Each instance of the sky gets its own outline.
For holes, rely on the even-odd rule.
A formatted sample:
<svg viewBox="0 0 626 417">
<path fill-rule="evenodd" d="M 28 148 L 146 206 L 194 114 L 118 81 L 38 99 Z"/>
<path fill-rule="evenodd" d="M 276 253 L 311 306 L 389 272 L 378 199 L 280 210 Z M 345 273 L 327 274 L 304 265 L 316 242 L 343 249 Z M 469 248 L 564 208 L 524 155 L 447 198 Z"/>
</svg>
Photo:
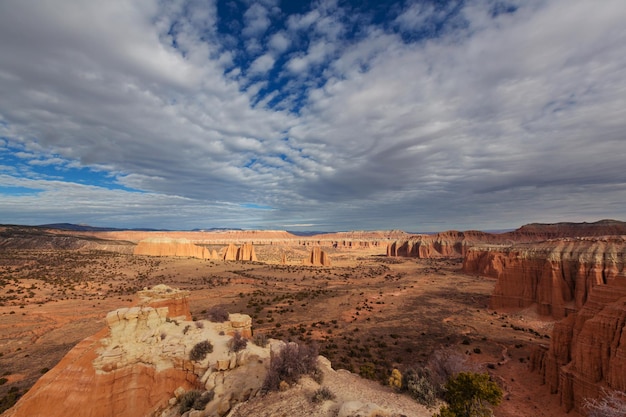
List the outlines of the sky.
<svg viewBox="0 0 626 417">
<path fill-rule="evenodd" d="M 32 225 L 63 222 L 126 228 L 201 229 L 215 227 L 307 231 L 398 229 L 424 231 L 514 228 L 532 222 L 626 220 L 626 3 L 622 0 L 360 0 L 259 0 L 4 0 L 0 2 L 0 223 Z"/>
</svg>

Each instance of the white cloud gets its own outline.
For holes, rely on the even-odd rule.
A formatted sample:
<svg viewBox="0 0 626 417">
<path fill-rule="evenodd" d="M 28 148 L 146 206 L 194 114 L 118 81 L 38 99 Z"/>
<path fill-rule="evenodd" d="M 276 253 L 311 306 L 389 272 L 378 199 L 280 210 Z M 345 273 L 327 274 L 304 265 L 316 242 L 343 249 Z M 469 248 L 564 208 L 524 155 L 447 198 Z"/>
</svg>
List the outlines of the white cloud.
<svg viewBox="0 0 626 417">
<path fill-rule="evenodd" d="M 606 0 L 601 8 L 585 0 L 519 1 L 517 11 L 493 16 L 492 1 L 468 1 L 449 22 L 443 14 L 452 12 L 411 3 L 401 11 L 392 29 L 363 24 L 354 40 L 344 24 L 353 12 L 332 2 L 318 2 L 310 12 L 287 19 L 284 30 L 270 27 L 277 15 L 276 4 L 252 4 L 244 17 L 247 51 L 231 50 L 232 43 L 216 32 L 216 4 L 170 2 L 135 5 L 120 1 L 93 3 L 8 1 L 0 4 L 0 56 L 11 57 L 0 62 L 0 147 L 18 146 L 30 178 L 45 167 L 98 166 L 116 176 L 122 185 L 146 192 L 132 193 L 56 181 L 19 178 L 13 168 L 0 181 L 43 190 L 35 195 L 4 195 L 0 213 L 5 221 L 26 222 L 40 215 L 55 222 L 72 207 L 73 221 L 106 225 L 157 226 L 157 220 L 177 228 L 174 213 L 193 227 L 201 226 L 195 219 L 214 219 L 213 225 L 324 225 L 329 228 L 386 228 L 506 227 L 530 221 L 595 220 L 599 217 L 624 217 L 626 173 L 623 169 L 626 79 L 626 13 L 621 0 Z M 446 24 L 437 37 L 407 41 L 407 33 L 431 29 L 444 19 Z M 255 61 L 240 63 L 245 53 L 254 53 Z M 281 74 L 276 80 L 258 77 L 269 72 Z M 249 211 L 250 204 L 276 209 Z M 262 95 L 278 83 L 282 90 Z M 269 101 L 281 103 L 271 110 Z"/>
<path fill-rule="evenodd" d="M 269 71 L 273 68 L 275 61 L 274 57 L 270 54 L 264 54 L 253 61 L 249 68 L 248 72 L 252 74 L 261 74 L 265 73 Z"/>
<path fill-rule="evenodd" d="M 253 3 L 244 14 L 244 18 L 245 26 L 241 33 L 246 37 L 257 37 L 264 34 L 269 27 L 271 23 L 268 10 L 259 3 Z"/>
<path fill-rule="evenodd" d="M 291 45 L 291 41 L 288 37 L 284 31 L 279 31 L 271 36 L 268 42 L 269 47 L 277 53 L 282 53 L 286 51 L 289 47 Z"/>
</svg>

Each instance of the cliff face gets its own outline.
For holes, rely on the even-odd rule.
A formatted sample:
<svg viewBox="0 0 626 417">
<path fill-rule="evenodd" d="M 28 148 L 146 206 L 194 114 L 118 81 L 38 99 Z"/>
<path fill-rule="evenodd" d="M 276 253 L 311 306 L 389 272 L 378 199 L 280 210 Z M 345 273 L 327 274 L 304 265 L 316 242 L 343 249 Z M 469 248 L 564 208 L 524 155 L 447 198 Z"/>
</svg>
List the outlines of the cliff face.
<svg viewBox="0 0 626 417">
<path fill-rule="evenodd" d="M 507 240 L 497 235 L 476 231 L 459 232 L 457 231 L 450 231 L 431 235 L 421 235 L 407 239 L 398 240 L 387 245 L 387 256 L 402 257 L 428 258 L 451 257 L 460 257 L 464 256 L 468 249 L 476 244 L 492 242 L 499 242 Z"/>
<path fill-rule="evenodd" d="M 463 232 L 449 231 L 431 235 L 409 235 L 387 244 L 387 256 L 413 257 L 422 258 L 453 257 L 463 257 L 471 247 L 487 244 L 495 244 L 512 245 L 516 243 L 542 242 L 552 239 L 565 238 L 596 237 L 618 235 L 626 235 L 626 223 L 613 220 L 602 220 L 594 223 L 567 223 L 545 224 L 529 224 L 510 232 L 494 234 L 477 231 L 467 231 Z"/>
<path fill-rule="evenodd" d="M 491 301 L 491 308 L 522 308 L 536 304 L 540 313 L 563 319 L 555 324 L 550 345 L 536 350 L 531 359 L 532 370 L 539 371 L 552 393 L 559 393 L 563 408 L 567 411 L 574 409 L 581 413 L 584 399 L 599 397 L 602 387 L 622 391 L 626 390 L 626 277 L 624 267 L 626 260 L 626 241 L 620 237 L 605 238 L 559 239 L 536 244 L 521 244 L 510 246 L 492 246 L 468 250 L 462 269 L 468 273 L 475 273 L 498 278 Z"/>
<path fill-rule="evenodd" d="M 165 256 L 190 257 L 204 259 L 213 259 L 211 251 L 204 247 L 197 245 L 186 239 L 160 238 L 150 238 L 139 242 L 134 250 L 134 255 Z"/>
<path fill-rule="evenodd" d="M 463 271 L 498 278 L 491 300 L 490 307 L 494 309 L 503 308 L 524 308 L 536 303 L 540 314 L 549 315 L 559 319 L 581 308 L 587 300 L 591 289 L 598 284 L 605 284 L 610 280 L 623 273 L 626 259 L 624 255 L 624 240 L 620 238 L 588 239 L 563 239 L 534 244 L 523 244 L 508 246 L 475 247 L 468 251 L 463 261 Z"/>
<path fill-rule="evenodd" d="M 314 247 L 311 252 L 309 257 L 302 262 L 306 265 L 319 266 L 331 266 L 331 261 L 329 256 L 322 250 L 318 247 Z"/>
<path fill-rule="evenodd" d="M 531 369 L 539 372 L 552 392 L 559 394 L 562 407 L 567 411 L 574 409 L 582 413 L 584 398 L 595 398 L 601 395 L 601 387 L 607 387 L 613 390 L 626 391 L 626 278 L 623 274 L 607 280 L 607 284 L 602 284 L 593 288 L 583 308 L 555 325 L 551 345 L 546 349 L 538 349 L 531 358 Z"/>
<path fill-rule="evenodd" d="M 106 328 L 81 342 L 68 353 L 59 364 L 47 373 L 10 409 L 2 416 L 7 417 L 56 417 L 75 416 L 98 417 L 136 417 L 158 415 L 177 401 L 173 399 L 176 394 L 195 387 L 215 390 L 215 399 L 207 405 L 218 415 L 225 415 L 234 403 L 248 398 L 260 390 L 270 350 L 252 346 L 235 353 L 230 351 L 228 344 L 233 334 L 238 331 L 245 337 L 251 337 L 251 320 L 249 316 L 234 314 L 224 324 L 201 321 L 201 325 L 187 320 L 190 316 L 186 301 L 187 293 L 164 286 L 158 286 L 140 293 L 140 306 L 119 309 L 109 313 L 106 318 Z M 213 344 L 213 351 L 203 360 L 191 361 L 188 354 L 198 342 L 208 340 Z"/>
</svg>

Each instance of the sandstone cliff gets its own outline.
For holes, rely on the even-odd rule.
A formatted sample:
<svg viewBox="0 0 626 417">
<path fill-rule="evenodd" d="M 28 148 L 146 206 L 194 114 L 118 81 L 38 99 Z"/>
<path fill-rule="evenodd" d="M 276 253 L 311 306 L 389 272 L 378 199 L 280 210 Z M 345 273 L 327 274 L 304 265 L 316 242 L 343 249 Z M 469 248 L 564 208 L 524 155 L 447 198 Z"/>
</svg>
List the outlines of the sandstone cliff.
<svg viewBox="0 0 626 417">
<path fill-rule="evenodd" d="M 498 235 L 491 234 L 478 231 L 468 231 L 464 232 L 452 231 L 448 231 L 432 235 L 418 235 L 405 240 L 397 240 L 387 245 L 387 256 L 402 257 L 430 258 L 449 257 L 460 257 L 464 256 L 468 249 L 474 245 L 482 243 L 507 241 Z"/>
<path fill-rule="evenodd" d="M 197 245 L 186 239 L 176 239 L 164 237 L 162 238 L 152 238 L 143 240 L 138 243 L 134 250 L 134 255 L 165 256 L 188 257 L 203 259 L 213 259 L 212 256 L 211 251 L 204 247 Z"/>
<path fill-rule="evenodd" d="M 549 387 L 552 393 L 559 393 L 561 404 L 565 411 L 574 410 L 583 413 L 583 402 L 585 398 L 595 398 L 600 396 L 603 387 L 613 390 L 626 391 L 626 277 L 623 273 L 608 279 L 606 283 L 595 286 L 583 308 L 555 325 L 550 346 L 536 350 L 531 359 L 531 367 L 542 375 L 544 381 Z"/>
<path fill-rule="evenodd" d="M 192 388 L 214 390 L 215 398 L 206 407 L 215 415 L 225 415 L 235 403 L 248 399 L 261 388 L 270 351 L 251 344 L 236 353 L 230 351 L 229 344 L 232 335 L 237 331 L 247 337 L 251 336 L 251 321 L 249 316 L 231 314 L 229 321 L 222 323 L 188 321 L 189 311 L 185 310 L 187 293 L 161 285 L 140 293 L 141 302 L 139 306 L 119 309 L 108 314 L 106 320 L 107 327 L 95 335 L 81 342 L 55 367 L 43 376 L 20 400 L 16 405 L 5 413 L 3 417 L 36 416 L 138 417 L 155 415 L 176 403 L 174 396 Z M 203 360 L 190 361 L 189 353 L 198 342 L 207 340 L 213 344 L 213 350 Z M 171 311 L 184 314 L 173 316 Z"/>
<path fill-rule="evenodd" d="M 585 304 L 592 288 L 599 284 L 605 284 L 611 279 L 623 274 L 626 261 L 624 254 L 625 241 L 619 237 L 600 239 L 589 238 L 581 239 L 561 239 L 533 244 L 519 244 L 511 246 L 490 246 L 476 247 L 469 250 L 464 258 L 463 269 L 465 273 L 473 273 L 498 278 L 490 303 L 491 308 L 524 308 L 536 303 L 539 314 L 550 315 L 558 319 L 564 317 L 569 313 L 579 310 Z"/>
<path fill-rule="evenodd" d="M 245 243 L 240 247 L 230 243 L 227 247 L 223 249 L 222 259 L 226 261 L 257 261 L 257 257 L 253 245 L 249 243 Z"/>
<path fill-rule="evenodd" d="M 303 260 L 303 264 L 307 265 L 318 266 L 331 266 L 331 261 L 329 256 L 319 247 L 314 247 L 311 252 L 310 256 L 308 258 Z"/>
<path fill-rule="evenodd" d="M 468 273 L 477 273 L 498 279 L 491 300 L 491 307 L 495 309 L 508 308 L 524 308 L 535 304 L 541 313 L 563 319 L 555 325 L 550 345 L 536 350 L 531 359 L 531 369 L 539 371 L 552 393 L 559 393 L 563 408 L 567 411 L 574 409 L 581 413 L 584 398 L 596 398 L 603 387 L 622 391 L 626 390 L 626 277 L 624 267 L 626 260 L 626 242 L 622 237 L 556 239 L 540 243 L 478 247 L 469 250 L 464 260 L 463 270 Z"/>
<path fill-rule="evenodd" d="M 427 258 L 448 257 L 463 257 L 471 247 L 487 244 L 494 244 L 511 245 L 518 243 L 540 242 L 560 238 L 598 237 L 616 235 L 626 235 L 626 223 L 613 220 L 603 220 L 593 223 L 567 223 L 545 224 L 531 224 L 523 226 L 514 231 L 503 233 L 487 233 L 479 231 L 468 231 L 462 232 L 450 231 L 429 235 L 415 235 L 406 237 L 387 244 L 387 256 Z"/>
</svg>

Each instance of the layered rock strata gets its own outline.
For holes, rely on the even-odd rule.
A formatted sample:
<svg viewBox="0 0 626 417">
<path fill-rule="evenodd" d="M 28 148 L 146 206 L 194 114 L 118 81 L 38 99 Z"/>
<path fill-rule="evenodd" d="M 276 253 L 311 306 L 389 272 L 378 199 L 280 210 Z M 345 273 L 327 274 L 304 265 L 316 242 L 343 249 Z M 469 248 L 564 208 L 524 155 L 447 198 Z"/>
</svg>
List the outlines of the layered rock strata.
<svg viewBox="0 0 626 417">
<path fill-rule="evenodd" d="M 468 249 L 476 244 L 494 241 L 501 241 L 498 235 L 494 235 L 482 232 L 474 231 L 461 232 L 453 231 L 449 231 L 432 235 L 421 235 L 413 237 L 409 239 L 398 240 L 388 244 L 386 252 L 387 256 L 400 257 L 430 258 L 451 257 L 458 258 L 464 256 Z"/>
<path fill-rule="evenodd" d="M 558 319 L 581 308 L 587 300 L 591 289 L 598 284 L 605 284 L 610 280 L 623 274 L 626 261 L 624 253 L 625 243 L 623 239 L 617 237 L 602 239 L 589 238 L 581 239 L 561 239 L 533 244 L 521 244 L 510 246 L 490 246 L 476 247 L 468 250 L 463 263 L 463 271 L 496 278 L 497 282 L 491 298 L 490 307 L 494 309 L 503 308 L 525 308 L 536 303 L 539 314 L 550 315 Z"/>
<path fill-rule="evenodd" d="M 487 233 L 479 231 L 468 231 L 462 232 L 450 231 L 429 235 L 410 235 L 405 238 L 398 239 L 387 244 L 387 256 L 402 257 L 430 258 L 451 257 L 464 257 L 468 249 L 479 245 L 490 244 L 512 245 L 518 243 L 542 242 L 553 239 L 626 235 L 626 223 L 613 220 L 602 220 L 594 223 L 567 223 L 545 224 L 531 224 L 523 226 L 516 230 L 504 233 Z"/>
<path fill-rule="evenodd" d="M 212 256 L 212 252 L 207 248 L 196 244 L 186 239 L 177 239 L 162 237 L 164 238 L 151 238 L 140 241 L 136 246 L 133 253 L 136 255 L 161 256 L 186 257 L 190 257 L 202 259 L 217 259 Z"/>
<path fill-rule="evenodd" d="M 171 409 L 176 403 L 175 395 L 190 389 L 213 390 L 216 397 L 205 407 L 214 415 L 225 415 L 234 404 L 256 394 L 261 387 L 269 358 L 269 350 L 249 344 L 245 349 L 235 352 L 230 351 L 229 344 L 233 334 L 239 332 L 246 337 L 251 337 L 251 320 L 249 316 L 232 314 L 228 322 L 218 323 L 188 321 L 189 311 L 184 309 L 187 293 L 164 286 L 159 286 L 142 292 L 140 305 L 116 310 L 107 315 L 105 329 L 81 342 L 67 354 L 60 363 L 46 374 L 11 408 L 2 416 L 21 417 L 46 416 L 131 417 L 160 415 L 163 410 Z M 190 352 L 198 343 L 209 340 L 213 347 L 204 359 L 190 360 Z"/>
<path fill-rule="evenodd" d="M 550 346 L 546 348 L 537 349 L 531 357 L 531 369 L 539 372 L 552 393 L 558 393 L 562 407 L 566 411 L 573 409 L 584 414 L 584 399 L 601 397 L 603 387 L 611 390 L 626 391 L 626 277 L 623 273 L 607 279 L 607 283 L 595 286 L 583 308 L 555 325 Z"/>
<path fill-rule="evenodd" d="M 565 412 L 574 409 L 583 414 L 584 398 L 597 398 L 603 389 L 626 391 L 626 277 L 624 267 L 626 260 L 626 241 L 620 237 L 557 239 L 537 244 L 521 244 L 510 246 L 493 246 L 470 249 L 464 259 L 463 270 L 468 273 L 476 273 L 496 278 L 497 282 L 491 300 L 491 308 L 523 308 L 536 305 L 540 313 L 563 319 L 555 324 L 550 345 L 538 348 L 531 357 L 531 369 L 539 371 L 552 393 L 558 393 Z"/>
</svg>

